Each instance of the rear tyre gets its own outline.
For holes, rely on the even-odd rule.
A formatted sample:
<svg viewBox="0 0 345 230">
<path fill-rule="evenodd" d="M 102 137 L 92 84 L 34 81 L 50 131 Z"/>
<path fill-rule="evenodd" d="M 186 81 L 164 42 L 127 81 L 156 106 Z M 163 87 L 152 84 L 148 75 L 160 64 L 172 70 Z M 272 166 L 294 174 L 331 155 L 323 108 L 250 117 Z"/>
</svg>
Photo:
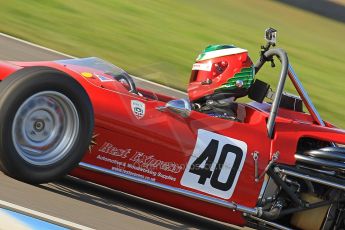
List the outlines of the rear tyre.
<svg viewBox="0 0 345 230">
<path fill-rule="evenodd" d="M 63 72 L 47 67 L 29 67 L 15 72 L 0 83 L 0 165 L 3 172 L 12 177 L 33 184 L 43 183 L 55 180 L 67 174 L 80 162 L 90 143 L 93 129 L 93 109 L 87 93 L 77 81 Z"/>
</svg>

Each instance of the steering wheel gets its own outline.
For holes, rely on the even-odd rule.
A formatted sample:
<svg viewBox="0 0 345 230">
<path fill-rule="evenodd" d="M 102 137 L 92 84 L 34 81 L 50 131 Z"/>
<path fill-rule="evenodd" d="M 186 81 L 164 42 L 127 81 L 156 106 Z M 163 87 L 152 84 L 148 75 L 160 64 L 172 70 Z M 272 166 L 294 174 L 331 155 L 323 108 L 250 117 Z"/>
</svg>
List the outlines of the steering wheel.
<svg viewBox="0 0 345 230">
<path fill-rule="evenodd" d="M 116 75 L 112 73 L 105 73 L 111 76 L 116 80 L 119 81 L 124 80 L 128 85 L 130 89 L 129 88 L 129 92 L 136 94 L 140 95 L 139 94 L 139 93 L 137 89 L 134 81 L 132 77 L 128 74 L 124 72 L 124 73 L 119 74 L 121 75 Z"/>
</svg>

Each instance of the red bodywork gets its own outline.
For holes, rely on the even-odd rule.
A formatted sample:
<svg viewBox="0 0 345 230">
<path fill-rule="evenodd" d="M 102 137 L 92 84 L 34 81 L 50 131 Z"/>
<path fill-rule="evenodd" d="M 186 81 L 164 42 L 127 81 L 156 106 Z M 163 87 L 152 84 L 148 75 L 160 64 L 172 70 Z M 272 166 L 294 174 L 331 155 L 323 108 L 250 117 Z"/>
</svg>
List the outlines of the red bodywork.
<svg viewBox="0 0 345 230">
<path fill-rule="evenodd" d="M 65 66 L 52 62 L 20 63 L 0 62 L 0 81 L 12 73 L 21 68 L 32 66 L 46 66 L 55 68 L 68 74 L 79 82 L 86 90 L 93 104 L 95 119 L 94 139 L 89 152 L 85 153 L 83 162 L 103 168 L 139 177 L 145 180 L 152 181 L 178 188 L 252 208 L 256 206 L 263 183 L 263 179 L 255 183 L 254 172 L 254 164 L 252 153 L 256 151 L 260 153 L 259 164 L 259 173 L 263 172 L 275 152 L 280 151 L 279 164 L 295 165 L 295 154 L 298 141 L 303 137 L 310 137 L 322 140 L 345 144 L 345 132 L 339 129 L 331 127 L 322 127 L 314 124 L 310 115 L 280 108 L 276 122 L 274 138 L 270 139 L 267 135 L 266 121 L 270 110 L 270 104 L 249 103 L 241 105 L 243 123 L 213 117 L 193 111 L 187 119 L 167 111 L 158 111 L 157 107 L 164 106 L 167 101 L 174 99 L 168 96 L 156 94 L 158 99 L 151 99 L 148 91 L 138 89 L 144 96 L 135 95 L 128 92 L 124 85 L 117 81 L 107 82 L 101 82 L 97 77 L 85 78 L 79 73 L 86 72 L 93 72 L 86 68 Z M 234 139 L 245 143 L 247 147 L 242 168 L 239 172 L 238 180 L 230 198 L 226 198 L 182 185 L 181 180 L 195 148 L 198 136 L 198 130 L 206 130 L 215 134 Z M 80 168 L 76 168 L 71 175 L 109 187 L 195 213 L 222 221 L 242 226 L 246 223 L 241 212 L 166 191 L 143 184 L 133 182 Z M 131 106 L 132 99 L 145 104 L 145 112 L 143 117 L 138 119 L 133 112 Z"/>
</svg>

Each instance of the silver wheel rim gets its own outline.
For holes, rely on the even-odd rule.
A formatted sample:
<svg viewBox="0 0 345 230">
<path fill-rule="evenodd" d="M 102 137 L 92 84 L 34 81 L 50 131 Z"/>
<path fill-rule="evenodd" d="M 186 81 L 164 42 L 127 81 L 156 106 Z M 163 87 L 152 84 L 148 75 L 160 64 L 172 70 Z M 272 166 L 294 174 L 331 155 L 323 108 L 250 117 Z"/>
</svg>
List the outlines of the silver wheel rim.
<svg viewBox="0 0 345 230">
<path fill-rule="evenodd" d="M 33 95 L 24 101 L 22 105 L 19 108 L 15 115 L 12 127 L 12 138 L 14 146 L 20 157 L 29 163 L 34 165 L 41 166 L 53 164 L 65 157 L 70 150 L 77 137 L 79 128 L 79 117 L 76 109 L 71 100 L 61 93 L 53 91 L 43 91 Z"/>
</svg>

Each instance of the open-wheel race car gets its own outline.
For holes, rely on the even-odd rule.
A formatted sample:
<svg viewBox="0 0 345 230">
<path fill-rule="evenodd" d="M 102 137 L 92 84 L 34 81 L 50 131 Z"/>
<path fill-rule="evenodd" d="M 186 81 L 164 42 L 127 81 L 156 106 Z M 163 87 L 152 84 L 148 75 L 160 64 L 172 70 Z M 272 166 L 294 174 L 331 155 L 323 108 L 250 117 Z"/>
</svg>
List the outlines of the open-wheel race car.
<svg viewBox="0 0 345 230">
<path fill-rule="evenodd" d="M 275 48 L 276 31 L 269 28 L 266 32 L 267 45 L 261 47 L 261 55 L 257 63 L 253 64 L 246 50 L 230 45 L 210 45 L 198 57 L 193 67 L 188 90 L 188 99 L 178 99 L 137 87 L 130 75 L 121 69 L 98 58 L 71 59 L 47 62 L 0 62 L 0 164 L 3 172 L 19 180 L 34 184 L 50 182 L 67 174 L 108 187 L 204 216 L 239 226 L 247 226 L 259 229 L 344 229 L 345 224 L 345 151 L 345 132 L 322 120 L 289 63 L 287 55 L 283 49 Z M 274 57 L 281 61 L 281 70 L 277 87 L 273 90 L 270 85 L 255 77 L 266 62 L 273 63 Z M 283 92 L 286 78 L 291 80 L 300 96 L 296 96 Z M 236 99 L 248 96 L 253 102 L 241 103 Z"/>
</svg>

